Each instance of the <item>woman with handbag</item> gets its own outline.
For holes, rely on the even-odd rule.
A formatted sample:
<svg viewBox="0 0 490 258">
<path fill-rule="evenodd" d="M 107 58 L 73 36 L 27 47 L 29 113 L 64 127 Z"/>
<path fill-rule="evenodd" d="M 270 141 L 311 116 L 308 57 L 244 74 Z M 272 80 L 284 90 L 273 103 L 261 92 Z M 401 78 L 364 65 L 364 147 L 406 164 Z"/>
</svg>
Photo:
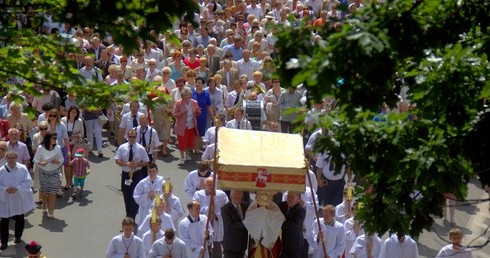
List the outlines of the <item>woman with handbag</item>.
<svg viewBox="0 0 490 258">
<path fill-rule="evenodd" d="M 192 99 L 192 92 L 190 88 L 186 87 L 182 90 L 181 95 L 182 99 L 179 100 L 175 103 L 173 111 L 173 115 L 175 119 L 174 132 L 177 135 L 179 147 L 178 145 L 181 157 L 179 163 L 181 165 L 185 164 L 185 160 L 190 160 L 190 157 L 188 153 L 194 146 L 195 138 L 197 134 L 197 121 L 196 117 L 201 113 L 201 109 L 200 109 L 196 100 Z"/>
<path fill-rule="evenodd" d="M 34 157 L 34 161 L 37 167 L 39 168 L 40 191 L 42 198 L 42 202 L 43 214 L 47 214 L 50 219 L 54 219 L 54 209 L 56 197 L 56 194 L 58 190 L 60 178 L 60 170 L 64 160 L 62 152 L 60 147 L 57 143 L 57 133 L 48 130 L 45 135 L 41 144 L 38 148 Z"/>
<path fill-rule="evenodd" d="M 80 118 L 80 110 L 75 106 L 71 106 L 68 110 L 66 117 L 61 118 L 61 123 L 65 125 L 67 129 L 69 138 L 68 152 L 73 153 L 74 144 L 78 142 L 80 138 L 83 138 L 84 132 L 83 122 Z M 74 185 L 72 183 L 73 178 L 73 174 L 69 165 L 65 169 L 65 175 L 66 183 L 64 189 L 67 190 Z M 72 160 L 73 156 L 67 156 L 68 160 Z"/>
</svg>

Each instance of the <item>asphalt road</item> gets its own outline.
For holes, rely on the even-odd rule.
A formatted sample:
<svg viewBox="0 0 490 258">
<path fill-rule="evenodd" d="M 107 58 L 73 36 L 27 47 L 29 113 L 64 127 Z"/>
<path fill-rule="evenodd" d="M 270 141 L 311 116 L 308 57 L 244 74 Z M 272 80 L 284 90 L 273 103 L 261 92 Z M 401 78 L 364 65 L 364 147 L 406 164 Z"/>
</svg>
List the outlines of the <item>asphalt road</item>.
<svg viewBox="0 0 490 258">
<path fill-rule="evenodd" d="M 92 173 L 86 178 L 85 197 L 73 201 L 70 197 L 72 191 L 67 191 L 64 197 L 56 201 L 55 219 L 51 220 L 41 213 L 40 206 L 26 216 L 26 227 L 22 238 L 24 242 L 15 245 L 11 236 L 8 248 L 0 253 L 0 257 L 27 257 L 24 245 L 33 239 L 43 244 L 42 252 L 49 258 L 87 258 L 104 257 L 109 241 L 121 230 L 121 221 L 125 215 L 122 196 L 120 189 L 120 170 L 113 160 L 115 148 L 113 145 L 104 148 L 104 158 L 90 156 Z M 490 232 L 484 231 L 490 224 L 490 214 L 488 208 L 488 201 L 474 205 L 467 205 L 463 203 L 458 203 L 455 218 L 456 225 L 460 226 L 465 236 L 463 243 L 467 244 L 472 241 L 472 246 L 482 245 L 490 236 Z M 171 155 L 165 158 L 160 156 L 157 161 L 159 168 L 159 174 L 170 178 L 174 186 L 174 194 L 180 197 L 184 207 L 187 200 L 182 190 L 183 181 L 188 172 L 196 168 L 196 160 L 200 160 L 200 155 L 193 155 L 193 161 L 188 161 L 184 166 L 178 165 L 178 151 L 171 149 Z M 424 233 L 419 239 L 419 247 L 420 257 L 435 257 L 439 249 L 446 243 L 448 231 L 453 225 L 438 219 L 433 227 L 434 232 Z M 471 185 L 468 199 L 483 199 L 487 196 L 482 190 L 476 187 L 477 183 Z M 474 249 L 473 254 L 475 258 L 490 258 L 490 245 L 480 249 Z"/>
</svg>

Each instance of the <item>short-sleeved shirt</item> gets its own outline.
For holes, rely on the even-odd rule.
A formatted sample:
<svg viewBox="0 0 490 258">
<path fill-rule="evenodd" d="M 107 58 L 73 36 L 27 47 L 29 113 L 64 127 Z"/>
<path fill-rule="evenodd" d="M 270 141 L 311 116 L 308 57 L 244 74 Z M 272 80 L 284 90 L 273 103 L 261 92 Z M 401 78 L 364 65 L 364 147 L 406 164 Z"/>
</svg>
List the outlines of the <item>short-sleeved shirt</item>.
<svg viewBox="0 0 490 258">
<path fill-rule="evenodd" d="M 126 137 L 127 133 L 130 129 L 135 128 L 134 126 L 133 128 L 133 114 L 131 113 L 125 113 L 121 118 L 121 122 L 119 128 L 125 129 L 124 130 L 124 137 Z M 139 126 L 139 117 L 145 114 L 142 114 L 144 113 L 138 112 L 139 113 L 135 116 Z"/>
<path fill-rule="evenodd" d="M 134 143 L 133 146 L 133 161 L 138 162 L 148 162 L 150 161 L 147 153 L 144 147 L 138 143 Z M 114 159 L 126 162 L 129 162 L 130 145 L 129 142 L 123 143 L 125 144 L 120 145 L 115 154 Z M 130 168 L 126 166 L 122 166 L 122 170 L 125 172 L 130 172 L 131 170 Z M 136 169 L 141 169 L 141 166 Z"/>
<path fill-rule="evenodd" d="M 326 154 L 319 154 L 317 159 L 316 166 L 321 169 L 324 176 L 329 180 L 335 181 L 338 180 L 343 179 L 345 174 L 345 166 L 342 166 L 340 173 L 336 174 L 335 171 L 335 167 L 332 162 L 330 156 Z"/>
<path fill-rule="evenodd" d="M 8 151 L 13 151 L 17 153 L 17 162 L 23 164 L 25 160 L 30 160 L 30 155 L 28 151 L 27 145 L 19 141 L 18 140 L 16 144 L 11 144 L 10 140 L 7 144 Z"/>
</svg>

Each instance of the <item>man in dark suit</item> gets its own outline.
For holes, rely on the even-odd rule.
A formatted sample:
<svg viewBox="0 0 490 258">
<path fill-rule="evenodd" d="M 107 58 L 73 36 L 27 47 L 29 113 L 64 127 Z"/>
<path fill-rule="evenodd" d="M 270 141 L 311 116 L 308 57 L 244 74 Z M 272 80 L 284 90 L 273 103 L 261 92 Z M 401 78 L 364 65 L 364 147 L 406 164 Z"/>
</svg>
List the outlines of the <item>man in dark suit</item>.
<svg viewBox="0 0 490 258">
<path fill-rule="evenodd" d="M 207 63 L 209 70 L 209 74 L 212 76 L 214 76 L 217 72 L 219 70 L 220 64 L 220 59 L 219 57 L 215 55 L 216 50 L 216 46 L 213 44 L 209 44 L 207 48 L 206 47 L 206 52 L 205 56 L 207 59 L 208 63 Z"/>
<path fill-rule="evenodd" d="M 224 205 L 221 209 L 221 214 L 223 219 L 224 233 L 222 244 L 224 252 L 224 258 L 243 258 L 247 248 L 248 238 L 248 232 L 243 223 L 245 212 L 249 204 L 241 202 L 243 195 L 242 191 L 232 190 L 230 196 L 231 201 Z"/>
<path fill-rule="evenodd" d="M 279 207 L 284 215 L 286 220 L 283 222 L 282 229 L 282 242 L 283 246 L 280 258 L 300 257 L 302 249 L 304 244 L 303 229 L 303 225 L 306 215 L 306 211 L 303 207 L 301 203 L 301 193 L 297 192 L 288 192 L 287 201 L 279 203 Z"/>
<path fill-rule="evenodd" d="M 106 76 L 109 75 L 109 66 L 113 64 L 115 64 L 110 60 L 110 56 L 106 49 L 105 49 L 101 52 L 101 56 L 100 59 L 94 62 L 94 65 L 100 69 L 101 69 L 103 78 L 104 80 Z"/>
<path fill-rule="evenodd" d="M 103 45 L 98 37 L 93 37 L 91 40 L 91 47 L 87 48 L 87 53 L 92 54 L 96 55 L 95 56 L 94 60 L 98 61 L 101 57 L 101 53 L 106 47 Z"/>
</svg>

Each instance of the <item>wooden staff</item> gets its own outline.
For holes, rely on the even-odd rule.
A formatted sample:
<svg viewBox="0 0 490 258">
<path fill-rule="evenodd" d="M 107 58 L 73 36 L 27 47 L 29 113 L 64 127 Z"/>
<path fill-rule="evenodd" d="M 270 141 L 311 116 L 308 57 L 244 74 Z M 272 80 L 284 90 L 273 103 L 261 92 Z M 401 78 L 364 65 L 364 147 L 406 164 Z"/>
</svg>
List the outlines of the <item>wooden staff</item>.
<svg viewBox="0 0 490 258">
<path fill-rule="evenodd" d="M 213 171 L 213 192 L 210 193 L 210 200 L 207 217 L 205 233 L 206 232 L 208 232 L 209 228 L 210 220 L 209 218 L 211 213 L 214 212 L 214 199 L 216 191 L 216 187 L 217 167 L 217 157 L 218 145 L 217 147 L 218 139 L 218 129 L 220 125 L 221 122 L 217 119 L 215 119 L 215 136 L 213 156 L 213 169 L 216 171 Z M 206 233 L 205 234 L 205 235 L 203 243 L 203 247 L 206 248 Z M 202 253 L 201 257 L 204 258 L 206 250 Z"/>
<path fill-rule="evenodd" d="M 319 231 L 319 234 L 323 234 L 321 225 L 319 219 L 318 213 L 318 209 L 316 204 L 315 195 L 312 188 L 312 183 L 311 176 L 308 169 L 308 167 L 307 165 L 306 171 L 308 178 L 309 183 L 312 194 L 312 200 L 314 208 Z M 324 257 L 327 257 L 327 250 L 323 239 L 323 237 L 321 241 L 322 245 L 322 249 L 324 254 Z M 305 163 L 308 164 L 308 162 Z"/>
</svg>

